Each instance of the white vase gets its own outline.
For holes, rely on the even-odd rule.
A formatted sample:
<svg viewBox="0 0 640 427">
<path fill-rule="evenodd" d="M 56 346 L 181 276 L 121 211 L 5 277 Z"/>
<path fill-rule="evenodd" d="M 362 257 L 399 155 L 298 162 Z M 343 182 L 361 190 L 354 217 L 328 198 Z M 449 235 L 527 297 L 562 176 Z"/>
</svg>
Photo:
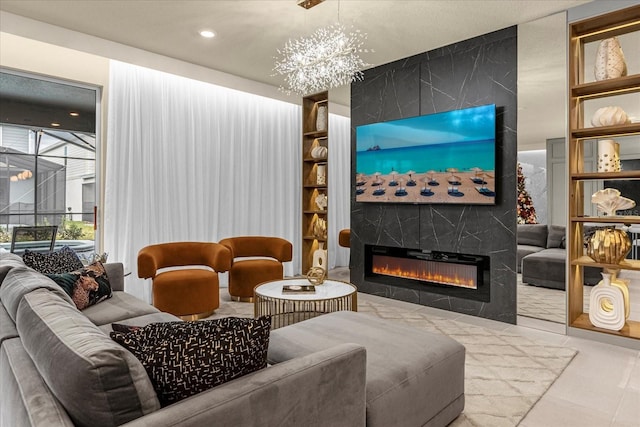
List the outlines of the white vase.
<svg viewBox="0 0 640 427">
<path fill-rule="evenodd" d="M 598 140 L 598 172 L 619 172 L 621 169 L 619 151 L 620 147 L 618 143 L 611 139 Z"/>
<path fill-rule="evenodd" d="M 627 75 L 627 69 L 623 51 L 617 38 L 613 37 L 601 41 L 597 50 L 594 71 L 596 81 L 611 79 L 621 77 Z"/>
<path fill-rule="evenodd" d="M 317 112 L 316 125 L 316 130 L 319 131 L 326 131 L 327 129 L 327 106 L 323 105 L 322 106 L 318 106 Z"/>
<path fill-rule="evenodd" d="M 628 291 L 629 280 L 621 279 L 617 277 L 618 271 L 616 270 L 608 270 L 611 275 L 611 285 L 617 287 L 622 291 L 624 303 L 624 307 L 625 319 L 629 319 L 631 305 L 630 302 L 629 289 Z"/>
<path fill-rule="evenodd" d="M 328 251 L 325 249 L 323 249 L 324 244 L 319 242 L 319 248 L 315 250 L 313 254 L 312 267 L 319 267 L 327 271 L 327 255 Z"/>
<path fill-rule="evenodd" d="M 619 330 L 623 328 L 626 320 L 625 313 L 626 312 L 624 295 L 622 290 L 617 286 L 611 285 L 611 279 L 612 275 L 609 273 L 601 273 L 603 278 L 591 291 L 590 297 L 589 318 L 590 322 L 596 327 L 612 330 Z"/>
<path fill-rule="evenodd" d="M 326 177 L 327 165 L 318 165 L 317 168 L 317 174 L 316 181 L 317 185 L 325 185 L 326 183 Z"/>
</svg>

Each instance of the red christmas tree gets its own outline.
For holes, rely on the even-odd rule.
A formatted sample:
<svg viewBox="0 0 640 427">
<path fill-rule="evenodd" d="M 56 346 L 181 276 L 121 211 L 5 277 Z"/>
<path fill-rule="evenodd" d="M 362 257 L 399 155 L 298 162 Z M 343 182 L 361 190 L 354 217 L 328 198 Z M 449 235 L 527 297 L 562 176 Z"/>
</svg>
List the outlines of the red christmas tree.
<svg viewBox="0 0 640 427">
<path fill-rule="evenodd" d="M 520 224 L 536 224 L 537 220 L 532 198 L 527 191 L 525 187 L 525 180 L 520 163 L 518 163 L 517 176 L 517 187 L 518 191 L 517 202 L 517 216 L 518 214 L 517 223 Z"/>
</svg>

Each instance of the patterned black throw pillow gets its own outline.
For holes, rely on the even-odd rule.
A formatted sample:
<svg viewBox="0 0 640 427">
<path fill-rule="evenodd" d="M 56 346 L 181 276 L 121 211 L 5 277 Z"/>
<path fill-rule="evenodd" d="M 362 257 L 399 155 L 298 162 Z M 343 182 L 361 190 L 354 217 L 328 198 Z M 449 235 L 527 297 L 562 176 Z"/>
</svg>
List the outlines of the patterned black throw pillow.
<svg viewBox="0 0 640 427">
<path fill-rule="evenodd" d="M 191 322 L 175 322 L 153 323 L 130 332 L 111 332 L 111 338 L 126 348 L 136 356 L 145 368 L 153 384 L 161 405 L 166 406 L 239 377 L 266 367 L 266 360 L 271 322 L 269 317 L 261 317 L 257 319 L 228 317 L 220 319 Z"/>
<path fill-rule="evenodd" d="M 90 265 L 68 273 L 58 274 L 45 274 L 50 278 L 56 282 L 72 299 L 79 310 L 83 310 L 88 307 L 96 304 L 112 296 L 112 289 L 107 276 L 104 266 L 101 262 L 97 261 Z"/>
<path fill-rule="evenodd" d="M 63 246 L 60 250 L 46 254 L 25 250 L 22 257 L 25 265 L 43 274 L 60 274 L 74 271 L 82 268 L 83 264 L 75 252 L 68 246 Z"/>
</svg>

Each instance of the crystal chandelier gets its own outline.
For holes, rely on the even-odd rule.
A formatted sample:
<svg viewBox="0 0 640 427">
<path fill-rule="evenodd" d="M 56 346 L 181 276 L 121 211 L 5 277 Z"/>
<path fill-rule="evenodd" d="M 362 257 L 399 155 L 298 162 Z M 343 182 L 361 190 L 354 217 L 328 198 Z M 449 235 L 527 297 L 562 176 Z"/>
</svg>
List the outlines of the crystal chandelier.
<svg viewBox="0 0 640 427">
<path fill-rule="evenodd" d="M 288 41 L 282 50 L 277 50 L 281 58 L 277 58 L 274 69 L 276 75 L 281 75 L 285 76 L 286 87 L 280 87 L 284 92 L 305 95 L 322 91 L 364 79 L 362 69 L 369 65 L 359 57 L 359 53 L 370 51 L 362 48 L 367 35 L 356 29 L 348 33 L 340 23 L 316 30 L 311 36 Z"/>
</svg>

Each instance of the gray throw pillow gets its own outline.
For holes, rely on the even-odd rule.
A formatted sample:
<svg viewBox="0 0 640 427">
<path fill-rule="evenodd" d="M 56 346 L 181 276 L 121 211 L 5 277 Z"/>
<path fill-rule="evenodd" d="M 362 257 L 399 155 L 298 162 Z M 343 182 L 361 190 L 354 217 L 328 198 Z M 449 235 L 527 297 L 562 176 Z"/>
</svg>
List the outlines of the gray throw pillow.
<svg viewBox="0 0 640 427">
<path fill-rule="evenodd" d="M 566 232 L 565 227 L 563 226 L 552 225 L 548 227 L 547 248 L 563 248 L 563 242 Z"/>
<path fill-rule="evenodd" d="M 220 319 L 191 322 L 176 322 L 154 323 L 139 328 L 125 325 L 112 325 L 114 332 L 110 333 L 111 338 L 126 348 L 138 358 L 147 371 L 162 406 L 166 406 L 244 375 L 266 367 L 266 362 L 271 322 L 269 317 L 261 317 L 257 319 L 228 317 Z"/>
</svg>

